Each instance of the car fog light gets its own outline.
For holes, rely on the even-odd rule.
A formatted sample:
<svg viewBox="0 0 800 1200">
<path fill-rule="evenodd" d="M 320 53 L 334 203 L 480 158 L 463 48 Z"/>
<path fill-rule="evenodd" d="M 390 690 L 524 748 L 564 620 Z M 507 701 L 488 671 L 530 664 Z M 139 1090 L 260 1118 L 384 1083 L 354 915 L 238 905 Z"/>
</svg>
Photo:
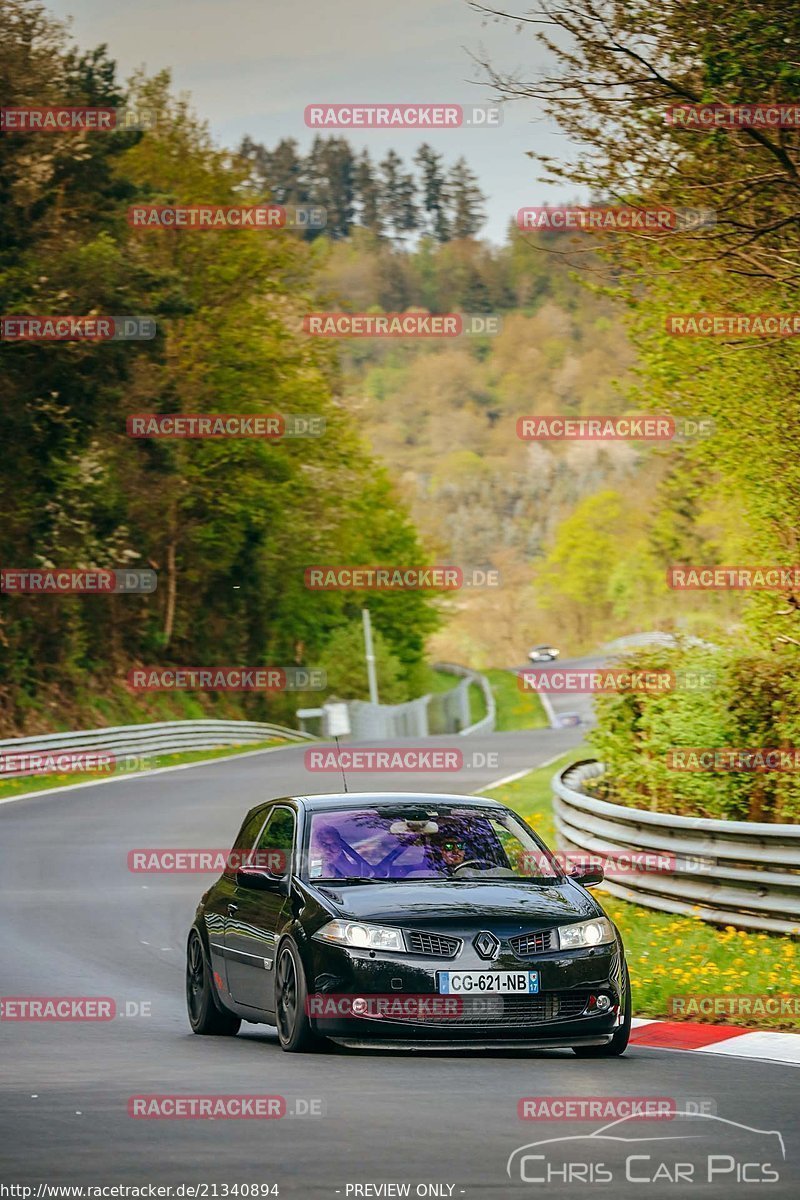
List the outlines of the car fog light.
<svg viewBox="0 0 800 1200">
<path fill-rule="evenodd" d="M 598 1010 L 605 1011 L 609 1009 L 611 1005 L 611 1002 L 608 996 L 604 995 L 599 995 L 596 1000 L 596 1006 Z"/>
</svg>

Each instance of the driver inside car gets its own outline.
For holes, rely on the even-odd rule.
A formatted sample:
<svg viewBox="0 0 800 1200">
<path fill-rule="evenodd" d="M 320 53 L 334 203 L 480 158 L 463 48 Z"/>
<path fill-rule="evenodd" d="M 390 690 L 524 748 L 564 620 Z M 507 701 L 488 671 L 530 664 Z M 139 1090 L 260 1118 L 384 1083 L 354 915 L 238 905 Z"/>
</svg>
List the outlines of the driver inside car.
<svg viewBox="0 0 800 1200">
<path fill-rule="evenodd" d="M 444 838 L 438 842 L 436 847 L 444 864 L 450 871 L 454 870 L 465 862 L 466 858 L 466 844 L 462 839 L 456 838 Z"/>
<path fill-rule="evenodd" d="M 384 878 L 404 878 L 421 875 L 423 877 L 450 875 L 469 858 L 467 842 L 463 837 L 442 835 L 422 840 L 417 837 L 405 838 L 386 855 L 374 868 L 377 876 Z M 421 844 L 423 857 L 418 858 Z M 406 857 L 408 851 L 412 852 L 410 859 Z"/>
<path fill-rule="evenodd" d="M 442 832 L 430 839 L 426 847 L 427 866 L 435 875 L 448 877 L 455 874 L 464 863 L 476 857 L 474 847 L 468 844 L 466 838 L 455 833 Z"/>
<path fill-rule="evenodd" d="M 509 867 L 508 861 L 493 831 L 483 823 L 477 823 L 470 828 L 440 829 L 439 833 L 430 839 L 426 852 L 428 863 L 435 873 L 446 877 L 453 876 L 462 878 L 474 871 L 483 873 Z M 461 873 L 462 866 L 466 872 Z"/>
</svg>

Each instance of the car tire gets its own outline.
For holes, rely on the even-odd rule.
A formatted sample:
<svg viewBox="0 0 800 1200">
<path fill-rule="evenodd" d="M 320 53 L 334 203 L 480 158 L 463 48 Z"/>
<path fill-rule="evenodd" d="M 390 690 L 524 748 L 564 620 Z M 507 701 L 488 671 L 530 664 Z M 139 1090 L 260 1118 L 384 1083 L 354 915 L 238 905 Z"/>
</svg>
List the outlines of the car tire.
<svg viewBox="0 0 800 1200">
<path fill-rule="evenodd" d="M 294 943 L 287 939 L 282 942 L 279 948 L 275 966 L 276 974 L 275 996 L 276 1024 L 281 1048 L 287 1052 L 310 1052 L 320 1048 L 323 1040 L 312 1030 L 307 1011 L 308 988 L 300 955 Z"/>
<path fill-rule="evenodd" d="M 622 1025 L 618 1026 L 609 1042 L 599 1046 L 581 1046 L 573 1047 L 573 1053 L 579 1057 L 592 1058 L 615 1057 L 622 1055 L 627 1048 L 630 1038 L 632 1014 L 632 1002 L 630 980 L 627 964 L 625 964 L 624 976 L 625 994 L 625 1000 Z"/>
<path fill-rule="evenodd" d="M 198 1035 L 233 1036 L 239 1032 L 241 1020 L 223 1008 L 214 995 L 212 979 L 199 933 L 193 928 L 187 946 L 186 994 L 189 1022 L 193 1032 Z"/>
</svg>

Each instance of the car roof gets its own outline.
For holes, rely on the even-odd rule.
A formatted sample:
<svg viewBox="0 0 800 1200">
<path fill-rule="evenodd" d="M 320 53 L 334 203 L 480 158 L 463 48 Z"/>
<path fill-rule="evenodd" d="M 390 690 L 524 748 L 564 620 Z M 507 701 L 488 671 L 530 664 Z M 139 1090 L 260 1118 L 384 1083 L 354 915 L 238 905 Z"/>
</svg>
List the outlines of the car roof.
<svg viewBox="0 0 800 1200">
<path fill-rule="evenodd" d="M 280 802 L 301 806 L 308 811 L 324 811 L 337 808 L 366 807 L 388 804 L 393 806 L 406 803 L 410 805 L 451 804 L 468 805 L 472 807 L 505 808 L 503 804 L 487 797 L 456 793 L 404 792 L 352 792 L 343 792 L 278 797 L 254 806 L 250 811 L 248 818 L 261 810 Z"/>
<path fill-rule="evenodd" d="M 351 807 L 355 804 L 368 806 L 408 804 L 418 806 L 422 803 L 427 804 L 449 804 L 455 802 L 462 805 L 493 807 L 504 807 L 498 802 L 489 798 L 457 793 L 403 792 L 352 792 L 329 793 L 296 797 L 308 810 L 322 810 L 338 806 Z"/>
</svg>

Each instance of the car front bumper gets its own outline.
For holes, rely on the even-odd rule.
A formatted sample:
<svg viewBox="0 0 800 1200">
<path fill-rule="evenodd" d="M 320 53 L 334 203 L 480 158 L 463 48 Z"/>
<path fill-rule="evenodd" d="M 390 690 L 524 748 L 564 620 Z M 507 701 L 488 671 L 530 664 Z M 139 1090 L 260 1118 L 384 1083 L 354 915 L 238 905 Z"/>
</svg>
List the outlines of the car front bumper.
<svg viewBox="0 0 800 1200">
<path fill-rule="evenodd" d="M 507 955 L 489 963 L 463 955 L 456 961 L 321 946 L 312 940 L 308 950 L 307 974 L 311 1025 L 318 1034 L 351 1045 L 371 1046 L 380 1043 L 429 1046 L 479 1045 L 531 1047 L 607 1044 L 620 1023 L 623 1006 L 622 955 L 618 945 L 575 951 L 551 953 L 523 960 Z M 531 970 L 539 973 L 540 992 L 527 995 L 496 994 L 455 998 L 438 993 L 438 971 L 451 970 Z M 590 1004 L 590 997 L 607 996 L 611 1005 L 605 1012 Z"/>
</svg>

